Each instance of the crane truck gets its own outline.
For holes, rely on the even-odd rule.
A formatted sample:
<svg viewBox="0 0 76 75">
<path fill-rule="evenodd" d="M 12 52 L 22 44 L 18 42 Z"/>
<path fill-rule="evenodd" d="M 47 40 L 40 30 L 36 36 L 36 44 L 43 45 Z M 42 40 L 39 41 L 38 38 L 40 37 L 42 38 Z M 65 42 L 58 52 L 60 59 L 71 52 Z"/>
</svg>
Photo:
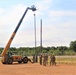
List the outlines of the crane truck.
<svg viewBox="0 0 76 75">
<path fill-rule="evenodd" d="M 13 55 L 12 54 L 7 52 L 10 47 L 11 44 L 20 26 L 24 18 L 24 17 L 26 14 L 28 10 L 36 11 L 36 7 L 34 5 L 30 7 L 27 7 L 25 11 L 18 24 L 10 38 L 6 45 L 1 54 L 2 58 L 1 62 L 4 64 L 12 64 L 14 62 L 23 63 L 21 62 L 26 63 L 29 61 L 31 62 L 31 61 L 27 56 Z"/>
</svg>

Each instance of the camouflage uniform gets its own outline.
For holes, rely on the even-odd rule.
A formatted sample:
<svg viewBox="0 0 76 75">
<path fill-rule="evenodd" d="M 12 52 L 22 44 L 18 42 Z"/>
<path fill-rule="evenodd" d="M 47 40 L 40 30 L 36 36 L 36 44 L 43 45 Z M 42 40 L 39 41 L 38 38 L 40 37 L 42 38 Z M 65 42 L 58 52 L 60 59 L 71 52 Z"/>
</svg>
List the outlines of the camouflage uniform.
<svg viewBox="0 0 76 75">
<path fill-rule="evenodd" d="M 43 65 L 46 66 L 46 58 L 47 57 L 43 56 Z"/>
<path fill-rule="evenodd" d="M 48 57 L 49 56 L 45 55 L 44 54 L 43 65 L 46 66 L 48 58 Z"/>
<path fill-rule="evenodd" d="M 48 64 L 48 55 L 46 55 L 46 64 Z"/>
<path fill-rule="evenodd" d="M 33 55 L 33 63 L 35 63 L 35 55 Z"/>
<path fill-rule="evenodd" d="M 56 65 L 56 61 L 55 63 L 56 59 L 54 55 L 50 56 L 51 60 L 50 61 L 50 67 L 52 65 Z"/>
<path fill-rule="evenodd" d="M 42 65 L 42 55 L 40 55 L 40 65 Z"/>
</svg>

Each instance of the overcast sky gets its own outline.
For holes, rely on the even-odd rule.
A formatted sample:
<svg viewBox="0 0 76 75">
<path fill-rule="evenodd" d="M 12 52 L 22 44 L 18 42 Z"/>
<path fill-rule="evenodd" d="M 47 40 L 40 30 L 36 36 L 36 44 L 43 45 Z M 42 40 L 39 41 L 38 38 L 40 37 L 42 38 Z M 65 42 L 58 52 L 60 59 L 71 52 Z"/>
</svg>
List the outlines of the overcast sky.
<svg viewBox="0 0 76 75">
<path fill-rule="evenodd" d="M 40 21 L 42 18 L 43 24 L 43 28 L 42 26 L 43 34 L 42 32 L 43 36 L 43 39 L 42 37 L 43 41 L 42 45 L 46 47 L 51 46 L 49 47 L 54 46 L 69 46 L 70 42 L 76 40 L 76 0 L 0 0 L 0 47 L 5 47 L 5 46 L 7 43 L 9 39 L 16 27 L 19 21 L 27 7 L 32 7 L 30 6 L 35 5 L 38 10 L 35 12 L 32 12 L 30 9 L 27 13 L 17 33 L 11 45 L 11 47 L 34 47 L 35 42 L 34 31 L 34 13 L 36 14 L 36 21 L 37 37 L 36 35 L 37 39 L 37 46 L 40 46 Z"/>
</svg>

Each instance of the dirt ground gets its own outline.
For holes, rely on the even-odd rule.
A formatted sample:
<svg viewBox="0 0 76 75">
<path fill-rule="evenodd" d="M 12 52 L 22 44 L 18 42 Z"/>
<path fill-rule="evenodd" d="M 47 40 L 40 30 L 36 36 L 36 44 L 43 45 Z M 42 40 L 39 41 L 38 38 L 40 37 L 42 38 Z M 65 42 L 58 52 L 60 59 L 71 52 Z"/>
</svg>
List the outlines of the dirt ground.
<svg viewBox="0 0 76 75">
<path fill-rule="evenodd" d="M 76 75 L 76 65 L 60 64 L 55 65 L 57 66 L 50 66 L 49 64 L 46 66 L 41 65 L 38 63 L 31 64 L 31 63 L 26 64 L 22 64 L 14 63 L 11 65 L 3 65 L 0 61 L 0 75 Z"/>
</svg>

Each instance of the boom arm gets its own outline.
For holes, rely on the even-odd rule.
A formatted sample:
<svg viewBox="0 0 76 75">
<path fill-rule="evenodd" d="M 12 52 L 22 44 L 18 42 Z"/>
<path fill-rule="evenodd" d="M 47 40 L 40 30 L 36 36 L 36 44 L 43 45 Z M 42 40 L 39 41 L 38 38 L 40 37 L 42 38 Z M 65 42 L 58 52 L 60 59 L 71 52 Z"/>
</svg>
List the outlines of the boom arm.
<svg viewBox="0 0 76 75">
<path fill-rule="evenodd" d="M 36 10 L 35 6 L 30 7 L 32 8 L 28 7 L 27 8 L 23 15 L 18 24 L 11 37 L 3 50 L 1 54 L 1 56 L 4 56 L 6 53 L 8 49 L 9 49 L 13 39 L 14 39 L 15 36 L 17 31 L 18 31 L 19 28 L 24 18 L 24 17 L 26 14 L 28 10 L 29 9 L 33 11 L 37 11 Z"/>
</svg>

